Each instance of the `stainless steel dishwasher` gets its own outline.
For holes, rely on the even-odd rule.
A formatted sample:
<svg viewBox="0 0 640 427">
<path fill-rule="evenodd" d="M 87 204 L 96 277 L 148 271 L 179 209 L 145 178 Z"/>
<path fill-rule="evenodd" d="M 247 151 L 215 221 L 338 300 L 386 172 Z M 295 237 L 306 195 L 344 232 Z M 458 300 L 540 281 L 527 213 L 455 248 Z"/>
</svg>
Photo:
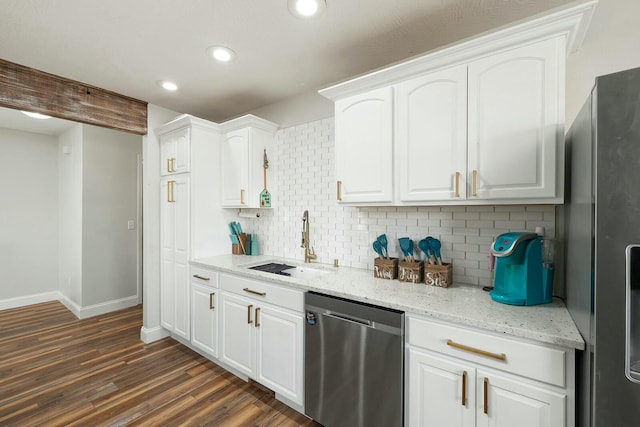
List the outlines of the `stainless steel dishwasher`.
<svg viewBox="0 0 640 427">
<path fill-rule="evenodd" d="M 401 427 L 403 423 L 403 383 L 404 313 L 402 312 L 311 292 L 307 292 L 305 299 L 306 322 L 305 328 L 305 411 L 307 415 L 326 427 L 376 427 Z"/>
</svg>

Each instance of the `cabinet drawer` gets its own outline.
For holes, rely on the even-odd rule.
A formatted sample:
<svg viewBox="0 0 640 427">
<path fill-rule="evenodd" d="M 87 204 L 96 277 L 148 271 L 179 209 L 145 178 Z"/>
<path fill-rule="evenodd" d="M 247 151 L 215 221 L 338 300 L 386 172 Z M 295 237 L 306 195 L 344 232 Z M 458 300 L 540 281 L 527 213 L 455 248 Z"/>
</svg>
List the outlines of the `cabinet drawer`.
<svg viewBox="0 0 640 427">
<path fill-rule="evenodd" d="M 220 285 L 222 289 L 241 295 L 251 297 L 257 300 L 284 307 L 301 313 L 304 309 L 304 292 L 276 285 L 226 274 L 220 274 Z"/>
<path fill-rule="evenodd" d="M 191 271 L 191 280 L 193 283 L 197 283 L 214 288 L 218 288 L 218 273 L 214 271 L 198 267 L 191 266 L 190 273 Z"/>
<path fill-rule="evenodd" d="M 540 381 L 559 386 L 565 388 L 566 351 L 554 348 L 524 342 L 458 327 L 443 324 L 407 316 L 407 331 L 408 341 L 410 345 L 438 352 Z"/>
</svg>

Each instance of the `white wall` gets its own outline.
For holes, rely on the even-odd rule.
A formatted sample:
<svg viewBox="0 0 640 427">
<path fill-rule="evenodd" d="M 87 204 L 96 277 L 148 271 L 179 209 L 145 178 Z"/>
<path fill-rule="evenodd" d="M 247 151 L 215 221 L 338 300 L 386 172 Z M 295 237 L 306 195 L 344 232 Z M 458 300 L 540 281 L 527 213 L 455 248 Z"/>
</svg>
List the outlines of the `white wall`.
<svg viewBox="0 0 640 427">
<path fill-rule="evenodd" d="M 58 247 L 59 274 L 58 279 L 58 288 L 64 299 L 78 306 L 82 306 L 82 167 L 82 151 L 83 125 L 77 124 L 59 136 L 58 141 L 58 195 L 59 199 L 58 212 L 58 230 L 59 234 Z"/>
<path fill-rule="evenodd" d="M 250 113 L 278 124 L 283 128 L 285 128 L 326 118 L 333 117 L 334 113 L 334 102 L 318 94 L 316 89 L 296 97 L 291 98 L 251 111 Z"/>
<path fill-rule="evenodd" d="M 1 128 L 0 133 L 0 149 L 3 161 L 0 170 L 0 193 L 2 197 L 0 204 L 0 288 L 0 309 L 9 308 L 21 298 L 57 292 L 58 286 L 58 201 L 57 138 L 38 134 Z"/>
<path fill-rule="evenodd" d="M 586 99 L 593 86 L 597 76 L 608 74 L 626 69 L 640 67 L 640 0 L 600 0 L 582 46 L 579 51 L 569 56 L 567 62 L 566 103 L 566 117 L 567 129 L 573 121 Z"/>
<path fill-rule="evenodd" d="M 83 139 L 82 236 L 82 255 L 83 285 L 82 306 L 89 306 L 106 303 L 130 297 L 138 298 L 138 259 L 139 241 L 137 231 L 139 222 L 138 213 L 138 162 L 141 156 L 142 136 L 93 126 L 83 125 L 84 132 Z M 134 221 L 134 229 L 128 230 L 128 220 Z"/>
</svg>

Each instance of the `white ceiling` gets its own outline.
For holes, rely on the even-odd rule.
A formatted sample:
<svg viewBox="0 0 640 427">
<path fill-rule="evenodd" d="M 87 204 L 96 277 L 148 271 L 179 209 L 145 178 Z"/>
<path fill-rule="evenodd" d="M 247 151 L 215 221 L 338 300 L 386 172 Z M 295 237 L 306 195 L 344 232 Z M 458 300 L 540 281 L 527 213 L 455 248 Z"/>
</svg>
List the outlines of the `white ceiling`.
<svg viewBox="0 0 640 427">
<path fill-rule="evenodd" d="M 574 1 L 570 0 L 328 0 L 325 12 L 318 19 L 304 20 L 293 17 L 288 11 L 286 0 L 1 0 L 0 27 L 0 58 L 127 95 L 182 113 L 187 113 L 215 121 L 222 121 L 261 107 L 308 92 L 388 64 Z M 206 47 L 215 44 L 227 45 L 238 53 L 236 61 L 226 64 L 216 63 L 205 55 Z M 165 92 L 155 83 L 162 79 L 172 79 L 181 87 L 176 93 Z"/>
</svg>

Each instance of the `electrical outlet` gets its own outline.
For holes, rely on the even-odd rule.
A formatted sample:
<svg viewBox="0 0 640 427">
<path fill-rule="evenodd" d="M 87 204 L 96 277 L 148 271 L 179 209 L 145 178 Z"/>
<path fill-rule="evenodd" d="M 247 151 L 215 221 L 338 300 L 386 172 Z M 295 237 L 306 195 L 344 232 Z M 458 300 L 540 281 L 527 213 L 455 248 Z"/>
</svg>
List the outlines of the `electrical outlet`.
<svg viewBox="0 0 640 427">
<path fill-rule="evenodd" d="M 135 226 L 135 221 L 133 220 L 128 220 L 127 225 L 127 229 L 130 230 L 134 230 Z"/>
</svg>

